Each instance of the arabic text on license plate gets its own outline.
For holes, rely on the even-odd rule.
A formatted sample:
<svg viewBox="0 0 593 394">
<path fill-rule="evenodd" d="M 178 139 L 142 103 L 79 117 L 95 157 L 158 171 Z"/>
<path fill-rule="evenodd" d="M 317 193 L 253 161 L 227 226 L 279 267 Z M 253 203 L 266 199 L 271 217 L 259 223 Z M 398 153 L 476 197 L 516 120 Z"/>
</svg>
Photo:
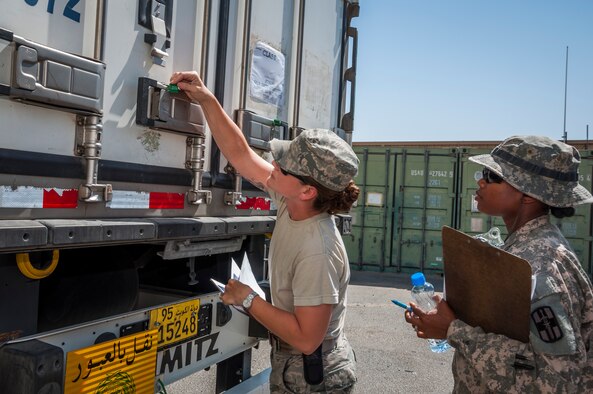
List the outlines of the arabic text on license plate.
<svg viewBox="0 0 593 394">
<path fill-rule="evenodd" d="M 159 348 L 165 345 L 181 341 L 198 333 L 198 315 L 200 304 L 199 298 L 192 300 L 156 309 L 150 312 L 150 328 L 158 328 L 158 346 Z"/>
</svg>

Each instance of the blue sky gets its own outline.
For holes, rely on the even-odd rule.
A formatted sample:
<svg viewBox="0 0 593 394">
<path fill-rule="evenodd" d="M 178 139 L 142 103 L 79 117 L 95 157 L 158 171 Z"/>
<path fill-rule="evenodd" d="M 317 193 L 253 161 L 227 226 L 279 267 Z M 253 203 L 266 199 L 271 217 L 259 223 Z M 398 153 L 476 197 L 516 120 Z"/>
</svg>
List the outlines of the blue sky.
<svg viewBox="0 0 593 394">
<path fill-rule="evenodd" d="M 536 134 L 561 139 L 564 131 L 564 98 L 566 51 L 568 45 L 568 82 L 566 112 L 566 128 L 569 139 L 586 139 L 586 125 L 589 124 L 589 138 L 593 140 L 593 0 L 360 0 L 360 16 L 352 21 L 359 34 L 358 50 L 354 141 L 443 141 L 501 140 L 516 134 Z"/>
</svg>

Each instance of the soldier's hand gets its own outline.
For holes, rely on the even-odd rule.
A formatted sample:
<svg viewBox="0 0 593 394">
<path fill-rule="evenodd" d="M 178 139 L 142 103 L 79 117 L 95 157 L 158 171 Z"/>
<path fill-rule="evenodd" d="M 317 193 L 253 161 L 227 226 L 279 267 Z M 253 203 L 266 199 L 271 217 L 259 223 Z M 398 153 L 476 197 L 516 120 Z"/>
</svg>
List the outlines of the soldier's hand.
<svg viewBox="0 0 593 394">
<path fill-rule="evenodd" d="M 229 305 L 237 305 L 241 306 L 246 297 L 251 293 L 252 289 L 248 286 L 239 281 L 230 278 L 225 288 L 225 292 L 221 294 L 220 298 L 224 304 Z"/>
<path fill-rule="evenodd" d="M 406 321 L 414 327 L 419 338 L 432 339 L 446 339 L 448 328 L 452 321 L 456 319 L 456 317 L 453 311 L 449 306 L 446 301 L 439 296 L 433 297 L 437 305 L 436 309 L 431 311 L 426 312 L 413 303 L 409 304 L 412 308 L 412 312 L 406 311 L 405 316 Z"/>
<path fill-rule="evenodd" d="M 171 84 L 177 84 L 180 90 L 186 94 L 188 98 L 194 101 L 202 102 L 208 99 L 214 98 L 213 94 L 208 89 L 203 82 L 196 71 L 184 71 L 182 72 L 176 72 L 171 76 L 170 81 Z"/>
</svg>

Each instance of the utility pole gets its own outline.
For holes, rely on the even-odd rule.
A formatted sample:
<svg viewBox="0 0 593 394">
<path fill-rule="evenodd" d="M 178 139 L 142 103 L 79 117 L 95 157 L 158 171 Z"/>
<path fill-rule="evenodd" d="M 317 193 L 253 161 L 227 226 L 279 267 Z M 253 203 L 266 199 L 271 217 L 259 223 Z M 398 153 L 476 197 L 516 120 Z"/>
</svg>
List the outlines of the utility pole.
<svg viewBox="0 0 593 394">
<path fill-rule="evenodd" d="M 566 116 L 567 98 L 567 83 L 568 63 L 568 45 L 566 48 L 566 55 L 565 76 L 565 84 L 564 105 L 564 113 L 563 142 L 567 142 L 566 120 Z"/>
</svg>

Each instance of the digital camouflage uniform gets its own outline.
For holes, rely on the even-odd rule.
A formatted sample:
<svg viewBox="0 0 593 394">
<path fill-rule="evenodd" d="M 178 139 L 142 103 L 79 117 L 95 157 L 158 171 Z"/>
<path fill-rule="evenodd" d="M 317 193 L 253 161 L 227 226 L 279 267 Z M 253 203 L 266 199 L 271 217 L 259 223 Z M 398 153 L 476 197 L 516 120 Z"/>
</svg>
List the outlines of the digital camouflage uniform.
<svg viewBox="0 0 593 394">
<path fill-rule="evenodd" d="M 307 384 L 304 379 L 303 370 L 303 359 L 301 354 L 293 354 L 286 352 L 272 350 L 271 357 L 272 372 L 270 376 L 270 393 L 327 393 L 344 394 L 353 392 L 356 379 L 356 366 L 354 354 L 348 342 L 339 344 L 333 351 L 323 352 L 324 381 L 321 384 L 313 386 Z"/>
<path fill-rule="evenodd" d="M 536 278 L 535 292 L 531 301 L 530 334 L 529 344 L 500 335 L 485 332 L 479 327 L 472 327 L 456 319 L 449 327 L 447 339 L 456 350 L 453 361 L 454 392 L 467 393 L 499 392 L 516 393 L 578 393 L 593 392 L 593 291 L 591 282 L 560 230 L 549 221 L 549 215 L 544 215 L 529 221 L 510 235 L 502 248 L 528 261 Z M 591 194 L 578 183 L 579 154 L 573 147 L 544 137 L 513 137 L 502 143 L 489 155 L 474 156 L 469 159 L 494 171 L 515 188 L 551 206 L 563 207 L 592 202 Z"/>
<path fill-rule="evenodd" d="M 456 350 L 453 362 L 453 371 L 455 383 L 455 392 L 467 393 L 486 392 L 529 392 L 538 393 L 591 392 L 593 388 L 593 354 L 591 345 L 593 326 L 593 300 L 591 284 L 581 265 L 557 227 L 549 222 L 548 216 L 542 216 L 529 222 L 511 235 L 502 248 L 530 262 L 533 272 L 536 276 L 536 289 L 531 305 L 530 342 L 526 344 L 501 335 L 487 334 L 479 327 L 474 328 L 456 319 L 450 326 L 447 339 Z"/>
</svg>

